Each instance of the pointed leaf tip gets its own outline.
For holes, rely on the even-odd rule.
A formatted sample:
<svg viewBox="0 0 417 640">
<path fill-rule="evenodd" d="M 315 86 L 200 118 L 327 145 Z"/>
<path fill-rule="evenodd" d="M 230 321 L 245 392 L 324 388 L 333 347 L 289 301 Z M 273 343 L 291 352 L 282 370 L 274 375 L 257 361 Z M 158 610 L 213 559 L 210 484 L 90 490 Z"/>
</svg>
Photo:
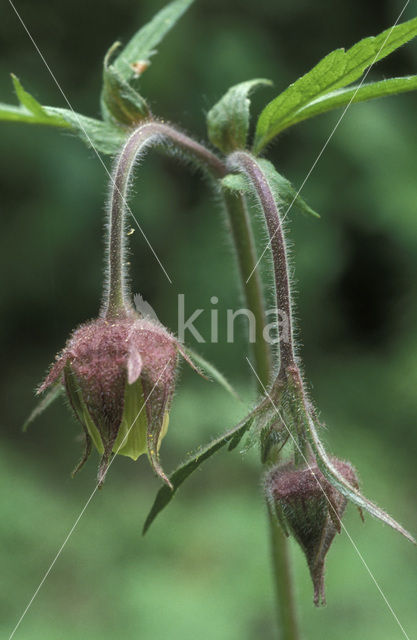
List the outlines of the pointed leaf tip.
<svg viewBox="0 0 417 640">
<path fill-rule="evenodd" d="M 136 123 L 152 114 L 144 98 L 136 90 L 130 81 L 138 78 L 149 65 L 149 58 L 155 53 L 155 48 L 162 40 L 192 3 L 194 0 L 174 0 L 155 15 L 151 21 L 145 25 L 136 33 L 110 65 L 110 59 L 120 45 L 119 41 L 114 43 L 107 52 L 104 61 L 103 86 L 101 100 L 101 109 L 104 120 L 129 125 Z"/>
<path fill-rule="evenodd" d="M 178 348 L 181 354 L 191 367 L 200 375 L 207 380 L 216 382 L 221 386 L 237 400 L 242 401 L 237 392 L 222 373 L 211 363 L 204 358 L 200 354 L 189 348 L 179 344 Z"/>
<path fill-rule="evenodd" d="M 59 397 L 64 394 L 64 389 L 63 385 L 59 382 L 50 388 L 43 398 L 39 401 L 28 417 L 24 423 L 22 429 L 24 433 L 32 422 L 38 417 Z"/>
<path fill-rule="evenodd" d="M 14 88 L 20 104 L 24 107 L 35 116 L 43 118 L 47 117 L 47 113 L 40 103 L 30 94 L 25 90 L 17 77 L 12 73 L 11 75 Z"/>
<path fill-rule="evenodd" d="M 205 375 L 200 367 L 197 363 L 198 358 L 196 358 L 194 353 L 190 349 L 186 348 L 179 342 L 177 344 L 178 351 L 190 367 L 199 375 L 206 380 L 210 381 L 207 375 Z"/>
<path fill-rule="evenodd" d="M 181 485 L 201 464 L 228 443 L 234 442 L 236 447 L 248 427 L 248 420 L 252 417 L 252 413 L 247 416 L 240 423 L 217 438 L 203 448 L 199 450 L 192 456 L 177 468 L 171 475 L 169 479 L 170 486 L 165 485 L 158 491 L 153 504 L 144 524 L 143 531 L 144 535 L 157 516 L 170 502 Z"/>
<path fill-rule="evenodd" d="M 113 67 L 123 80 L 128 81 L 132 79 L 135 75 L 135 69 L 134 64 L 140 61 L 148 61 L 149 58 L 156 53 L 155 48 L 163 39 L 192 4 L 194 0 L 174 0 L 161 9 L 147 24 L 140 28 L 117 57 L 113 63 Z"/>
</svg>

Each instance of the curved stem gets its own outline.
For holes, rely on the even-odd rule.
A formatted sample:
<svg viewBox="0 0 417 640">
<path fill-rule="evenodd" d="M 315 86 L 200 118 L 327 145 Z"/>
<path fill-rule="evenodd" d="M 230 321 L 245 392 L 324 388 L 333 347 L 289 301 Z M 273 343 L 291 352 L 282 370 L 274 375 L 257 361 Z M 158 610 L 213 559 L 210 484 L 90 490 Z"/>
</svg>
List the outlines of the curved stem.
<svg viewBox="0 0 417 640">
<path fill-rule="evenodd" d="M 276 202 L 268 181 L 265 176 L 256 159 L 248 153 L 243 151 L 237 151 L 229 157 L 230 167 L 237 168 L 247 176 L 256 192 L 264 215 L 270 239 L 275 279 L 277 310 L 278 314 L 281 314 L 286 324 L 286 330 L 280 338 L 280 367 L 277 378 L 284 377 L 289 367 L 295 366 L 295 358 L 293 342 L 292 313 L 290 287 L 288 272 L 288 265 L 284 235 Z"/>
<path fill-rule="evenodd" d="M 125 214 L 128 209 L 127 198 L 133 168 L 138 157 L 149 146 L 166 142 L 173 144 L 190 154 L 203 165 L 220 177 L 224 175 L 226 170 L 223 164 L 217 157 L 204 147 L 170 125 L 157 121 L 147 121 L 136 128 L 126 141 L 116 161 L 114 169 L 110 202 L 110 214 L 107 252 L 108 256 L 108 280 L 105 291 L 102 314 L 110 320 L 124 315 L 128 312 L 130 305 L 128 301 L 125 268 L 125 249 L 126 245 L 125 230 Z"/>
<path fill-rule="evenodd" d="M 127 197 L 132 170 L 138 155 L 151 145 L 160 144 L 165 141 L 180 149 L 200 164 L 202 168 L 210 171 L 215 178 L 222 178 L 227 174 L 228 170 L 225 164 L 213 153 L 202 145 L 170 125 L 154 119 L 141 124 L 129 137 L 117 159 L 114 170 L 110 207 L 108 246 L 108 281 L 104 297 L 103 314 L 109 319 L 126 314 L 130 306 L 128 301 L 125 268 L 125 215 L 127 208 Z M 256 334 L 254 353 L 258 374 L 263 384 L 268 385 L 271 373 L 271 354 L 262 334 L 265 323 L 264 297 L 258 272 L 249 277 L 255 269 L 257 256 L 249 215 L 243 196 L 235 196 L 225 189 L 223 196 L 226 210 L 237 254 L 239 269 L 247 306 L 252 311 L 255 320 Z"/>
<path fill-rule="evenodd" d="M 287 367 L 295 362 L 292 338 L 292 323 L 290 290 L 285 242 L 278 210 L 271 190 L 267 181 L 255 159 L 249 153 L 238 151 L 229 156 L 228 163 L 232 169 L 238 169 L 246 174 L 254 187 L 264 213 L 269 235 L 273 257 L 277 308 L 283 314 L 288 323 L 287 342 L 280 341 L 280 367 L 277 378 L 284 375 Z M 282 640 L 299 640 L 299 634 L 293 587 L 293 582 L 289 557 L 289 548 L 288 541 L 267 503 L 271 545 L 271 551 L 276 597 L 276 609 Z M 272 366 L 263 361 L 263 364 L 270 372 L 262 381 L 265 387 L 272 373 Z M 257 274 L 256 261 L 249 273 L 251 282 Z M 262 335 L 262 343 L 268 348 L 267 344 Z"/>
<path fill-rule="evenodd" d="M 221 178 L 228 173 L 228 168 L 217 156 L 203 146 L 168 124 L 158 121 L 149 121 L 140 125 L 127 140 L 116 162 L 114 172 L 114 181 L 111 194 L 108 245 L 108 263 L 109 280 L 103 306 L 103 315 L 109 319 L 117 317 L 128 312 L 130 305 L 127 299 L 126 280 L 124 268 L 125 250 L 124 223 L 127 206 L 126 201 L 131 175 L 136 159 L 148 146 L 168 142 L 188 154 L 204 168 L 209 170 L 215 178 Z M 240 275 L 248 309 L 254 314 L 256 325 L 256 341 L 254 347 L 254 354 L 258 375 L 263 385 L 267 385 L 273 373 L 270 346 L 263 337 L 265 322 L 264 298 L 259 274 L 256 270 L 257 259 L 254 237 L 244 197 L 231 194 L 225 190 L 223 196 L 238 259 Z M 273 562 L 277 595 L 277 609 L 284 640 L 297 640 L 298 637 L 290 571 L 287 540 L 270 514 L 270 522 L 273 545 Z"/>
<path fill-rule="evenodd" d="M 256 269 L 257 259 L 254 239 L 244 196 L 237 196 L 226 192 L 224 197 L 238 258 L 239 270 L 248 308 L 254 314 L 256 321 L 256 340 L 254 347 L 255 366 L 260 381 L 259 385 L 261 390 L 267 386 L 273 374 L 272 359 L 270 346 L 263 336 L 263 330 L 265 326 L 264 299 L 258 270 Z M 288 541 L 267 505 L 271 545 L 272 564 L 276 596 L 275 606 L 279 628 L 281 633 L 281 640 L 299 640 L 299 636 L 290 562 Z"/>
</svg>

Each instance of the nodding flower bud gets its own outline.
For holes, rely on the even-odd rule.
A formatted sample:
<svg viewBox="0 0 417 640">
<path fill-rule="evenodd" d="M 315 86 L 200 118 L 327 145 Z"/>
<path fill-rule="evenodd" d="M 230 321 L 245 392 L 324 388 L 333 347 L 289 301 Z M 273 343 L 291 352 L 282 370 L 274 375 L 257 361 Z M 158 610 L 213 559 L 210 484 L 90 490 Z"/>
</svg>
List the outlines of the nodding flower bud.
<svg viewBox="0 0 417 640">
<path fill-rule="evenodd" d="M 268 500 L 274 509 L 285 534 L 292 533 L 305 553 L 314 588 L 314 605 L 325 604 L 324 572 L 325 568 L 325 557 L 337 532 L 341 531 L 341 519 L 346 508 L 347 500 L 337 489 L 328 482 L 315 463 L 306 468 L 296 468 L 290 463 L 276 467 L 265 476 L 265 488 Z M 352 486 L 357 487 L 358 483 L 355 471 L 349 463 L 333 458 L 332 462 L 339 472 Z"/>
<path fill-rule="evenodd" d="M 73 332 L 38 391 L 42 392 L 52 385 L 60 382 L 64 384 L 71 406 L 84 431 L 86 444 L 84 456 L 74 472 L 78 471 L 90 455 L 92 441 L 102 457 L 97 480 L 102 484 L 111 458 L 116 452 L 136 460 L 142 453 L 147 453 L 154 470 L 166 483 L 170 484 L 159 463 L 158 455 L 159 447 L 168 427 L 168 414 L 174 390 L 178 357 L 180 346 L 174 337 L 158 323 L 142 317 L 132 311 L 122 318 L 111 321 L 99 318 L 81 326 Z"/>
</svg>

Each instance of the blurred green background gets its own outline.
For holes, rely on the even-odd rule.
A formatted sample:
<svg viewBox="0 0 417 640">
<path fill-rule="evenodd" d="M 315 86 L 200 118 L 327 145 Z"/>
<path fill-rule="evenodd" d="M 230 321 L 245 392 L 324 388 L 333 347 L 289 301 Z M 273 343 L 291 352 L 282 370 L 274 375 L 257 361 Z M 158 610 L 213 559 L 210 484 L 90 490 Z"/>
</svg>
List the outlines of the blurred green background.
<svg viewBox="0 0 417 640">
<path fill-rule="evenodd" d="M 319 222 L 292 211 L 289 228 L 295 269 L 298 325 L 307 376 L 326 425 L 325 439 L 331 451 L 358 467 L 364 491 L 416 534 L 415 481 L 417 350 L 417 163 L 416 94 L 351 107 L 303 190 L 304 197 L 323 216 Z M 103 205 L 107 192 L 106 175 L 96 156 L 74 137 L 52 130 L 0 123 L 2 319 L 0 585 L 0 635 L 7 639 L 94 487 L 96 467 L 93 459 L 73 482 L 68 475 L 80 455 L 79 429 L 62 403 L 57 403 L 23 436 L 20 426 L 34 405 L 33 390 L 72 329 L 97 313 L 101 292 Z M 140 529 L 158 486 L 145 460 L 116 459 L 104 489 L 95 496 L 14 637 L 29 640 L 191 639 L 244 640 L 276 638 L 265 512 L 260 491 L 260 468 L 255 450 L 242 456 L 220 452 L 182 490 L 144 539 Z M 204 114 L 231 84 L 255 77 L 271 77 L 276 88 L 261 91 L 253 100 L 253 112 L 332 49 L 379 32 L 394 22 L 403 4 L 388 0 L 366 2 L 285 0 L 199 0 L 161 46 L 141 85 L 155 112 L 205 139 Z M 209 308 L 209 297 L 218 295 L 220 311 L 241 306 L 234 259 L 222 214 L 204 182 L 171 160 L 152 153 L 138 172 L 132 208 L 174 282 L 170 285 L 138 232 L 132 238 L 132 289 L 146 297 L 164 323 L 175 331 L 177 293 L 185 293 L 186 309 Z M 124 0 L 56 2 L 18 0 L 17 7 L 75 110 L 97 117 L 103 52 L 118 38 L 125 42 L 165 2 Z M 348 537 L 342 533 L 333 546 L 327 562 L 327 608 L 313 609 L 311 585 L 303 556 L 293 544 L 291 550 L 304 639 L 394 640 L 404 637 Z M 368 516 L 364 526 L 351 506 L 344 524 L 410 638 L 416 634 L 416 549 Z M 218 388 L 183 369 L 162 454 L 164 464 L 171 469 L 191 449 L 233 424 L 246 410 Z M 43 104 L 67 106 L 9 4 L 4 2 L 1 21 L 0 100 L 14 103 L 9 73 L 13 71 Z M 296 186 L 300 185 L 340 115 L 335 113 L 307 122 L 282 135 L 269 156 Z M 222 326 L 219 344 L 201 344 L 198 349 L 226 374 L 249 404 L 255 396 L 247 364 L 244 321 L 235 344 L 227 344 Z M 371 77 L 412 74 L 417 70 L 417 42 L 413 42 L 378 65 Z M 208 310 L 196 324 L 202 334 L 208 335 Z M 413 17 L 411 2 L 402 19 Z"/>
</svg>

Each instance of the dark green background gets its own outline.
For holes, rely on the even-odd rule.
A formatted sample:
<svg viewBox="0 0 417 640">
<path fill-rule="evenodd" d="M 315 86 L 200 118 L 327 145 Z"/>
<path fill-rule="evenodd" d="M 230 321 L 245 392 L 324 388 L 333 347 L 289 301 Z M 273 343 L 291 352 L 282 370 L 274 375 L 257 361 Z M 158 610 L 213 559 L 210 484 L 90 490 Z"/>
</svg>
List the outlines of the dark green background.
<svg viewBox="0 0 417 640">
<path fill-rule="evenodd" d="M 417 349 L 417 178 L 416 95 L 407 95 L 351 107 L 302 192 L 322 217 L 319 222 L 292 211 L 289 228 L 296 279 L 298 325 L 307 376 L 328 429 L 323 435 L 331 451 L 352 461 L 359 471 L 364 491 L 416 533 L 415 484 Z M 0 129 L 2 361 L 1 408 L 1 635 L 7 638 L 94 487 L 97 458 L 72 482 L 68 474 L 80 455 L 77 425 L 59 402 L 23 436 L 20 426 L 34 405 L 33 390 L 73 327 L 97 314 L 101 291 L 103 212 L 107 189 L 106 175 L 96 156 L 74 137 L 52 130 L 0 123 Z M 27 640 L 193 639 L 240 640 L 276 637 L 265 519 L 256 451 L 244 455 L 219 453 L 179 494 L 145 539 L 139 532 L 158 485 L 144 458 L 135 464 L 123 457 L 115 461 L 104 490 L 95 496 L 15 636 Z M 254 112 L 329 51 L 385 29 L 395 21 L 403 3 L 345 1 L 199 0 L 160 47 L 141 85 L 155 112 L 205 139 L 204 114 L 231 84 L 255 77 L 271 77 L 276 87 L 260 91 L 253 102 Z M 184 292 L 187 308 L 208 307 L 211 295 L 218 295 L 220 314 L 241 304 L 233 255 L 222 215 L 204 183 L 174 161 L 151 153 L 138 173 L 132 208 L 174 282 L 170 285 L 137 230 L 132 239 L 132 290 L 143 294 L 167 326 L 176 331 L 176 295 Z M 97 117 L 102 55 L 116 38 L 126 41 L 163 3 L 159 1 L 55 2 L 20 0 L 15 4 L 75 110 Z M 347 535 L 342 533 L 329 554 L 327 575 L 328 607 L 314 610 L 311 586 L 302 553 L 291 547 L 304 639 L 400 640 L 403 636 Z M 417 633 L 415 610 L 416 550 L 398 535 L 367 517 L 364 527 L 351 506 L 345 520 L 349 533 L 410 637 Z M 162 452 L 164 464 L 171 469 L 188 451 L 234 423 L 245 411 L 221 390 L 183 370 Z M 13 71 L 43 104 L 67 106 L 7 1 L 1 8 L 0 101 L 14 102 L 9 75 Z M 282 134 L 269 156 L 296 186 L 300 185 L 340 115 L 333 112 Z M 236 385 L 248 403 L 255 397 L 246 358 L 244 322 L 237 341 L 230 346 L 221 327 L 219 344 L 199 347 Z M 380 78 L 417 72 L 417 42 L 413 42 L 378 65 L 370 76 Z M 207 336 L 209 311 L 197 325 Z M 414 17 L 411 4 L 403 19 Z"/>
</svg>

